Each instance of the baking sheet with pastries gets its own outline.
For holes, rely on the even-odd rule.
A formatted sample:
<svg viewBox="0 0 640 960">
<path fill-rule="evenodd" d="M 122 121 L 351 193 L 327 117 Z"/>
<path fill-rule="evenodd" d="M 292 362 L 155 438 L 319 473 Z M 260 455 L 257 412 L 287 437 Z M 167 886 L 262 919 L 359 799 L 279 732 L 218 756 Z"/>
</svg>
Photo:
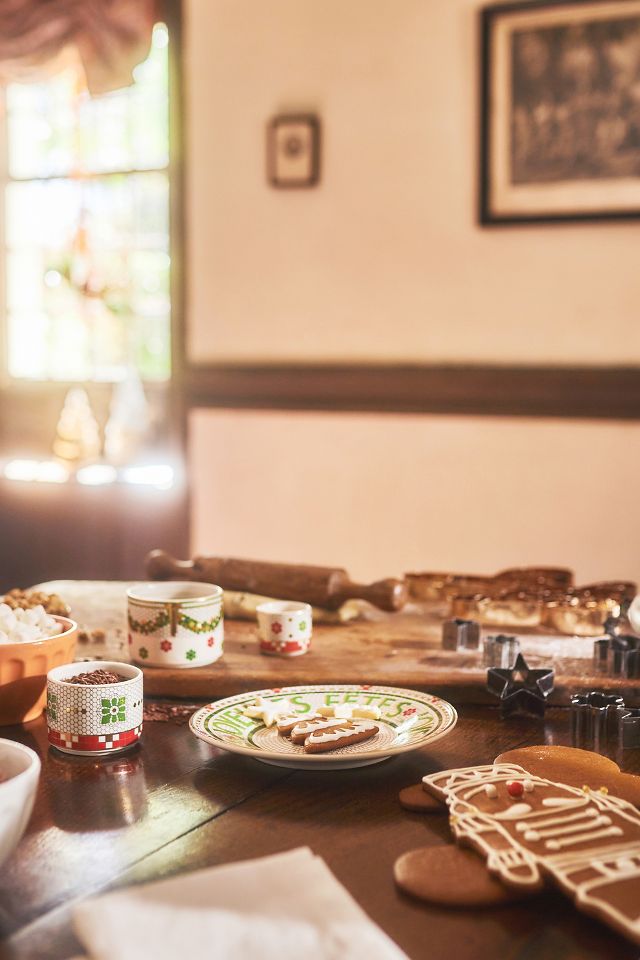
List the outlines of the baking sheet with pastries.
<svg viewBox="0 0 640 960">
<path fill-rule="evenodd" d="M 575 587 L 573 571 L 565 568 L 547 567 L 510 568 L 492 576 L 446 573 L 410 573 L 406 574 L 410 597 L 416 601 L 448 604 L 448 616 L 476 620 L 483 625 L 503 629 L 543 628 L 561 634 L 591 637 L 602 635 L 607 618 L 619 616 L 637 593 L 637 585 L 631 581 L 603 581 Z"/>
</svg>

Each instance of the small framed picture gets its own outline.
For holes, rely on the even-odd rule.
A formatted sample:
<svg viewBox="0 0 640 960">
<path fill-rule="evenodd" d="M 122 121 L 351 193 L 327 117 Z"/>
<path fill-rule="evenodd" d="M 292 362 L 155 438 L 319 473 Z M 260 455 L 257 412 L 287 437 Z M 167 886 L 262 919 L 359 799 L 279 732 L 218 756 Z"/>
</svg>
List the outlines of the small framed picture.
<svg viewBox="0 0 640 960">
<path fill-rule="evenodd" d="M 281 115 L 275 117 L 269 122 L 267 130 L 267 173 L 269 182 L 276 188 L 305 188 L 314 186 L 319 182 L 320 125 L 317 117 L 313 115 Z"/>
<path fill-rule="evenodd" d="M 640 217 L 640 0 L 540 0 L 528 3 L 510 3 L 485 8 L 482 13 L 482 108 L 480 218 L 483 223 L 612 219 Z"/>
</svg>

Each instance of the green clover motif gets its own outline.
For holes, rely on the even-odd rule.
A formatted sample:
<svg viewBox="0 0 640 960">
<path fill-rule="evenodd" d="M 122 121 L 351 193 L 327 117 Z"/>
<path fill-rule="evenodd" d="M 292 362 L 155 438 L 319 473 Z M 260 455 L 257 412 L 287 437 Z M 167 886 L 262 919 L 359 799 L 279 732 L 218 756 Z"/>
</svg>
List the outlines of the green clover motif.
<svg viewBox="0 0 640 960">
<path fill-rule="evenodd" d="M 147 659 L 149 655 L 148 649 L 146 647 L 143 647 L 139 648 L 139 656 L 143 659 Z"/>
<path fill-rule="evenodd" d="M 196 651 L 192 649 L 191 649 L 186 652 L 185 657 L 190 661 L 194 660 L 196 657 Z"/>
<path fill-rule="evenodd" d="M 114 697 L 109 699 L 105 698 L 101 699 L 101 707 L 102 713 L 101 724 L 121 722 L 126 721 L 125 702 L 125 697 Z"/>
<path fill-rule="evenodd" d="M 301 632 L 305 631 L 307 627 L 306 620 L 305 622 L 304 620 L 299 622 L 298 628 Z"/>
</svg>

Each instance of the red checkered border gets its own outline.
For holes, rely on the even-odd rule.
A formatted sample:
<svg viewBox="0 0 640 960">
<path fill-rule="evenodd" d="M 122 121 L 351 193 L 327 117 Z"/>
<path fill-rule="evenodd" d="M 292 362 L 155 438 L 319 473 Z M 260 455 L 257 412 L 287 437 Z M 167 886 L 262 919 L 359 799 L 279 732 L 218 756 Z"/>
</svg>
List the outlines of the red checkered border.
<svg viewBox="0 0 640 960">
<path fill-rule="evenodd" d="M 290 655 L 295 653 L 306 652 L 309 647 L 309 640 L 295 640 L 286 642 L 265 640 L 261 639 L 260 644 L 261 650 L 269 653 L 288 654 Z"/>
<path fill-rule="evenodd" d="M 130 745 L 139 739 L 143 724 L 140 725 L 128 731 L 116 733 L 88 736 L 56 731 L 49 727 L 48 736 L 49 743 L 56 747 L 61 747 L 69 750 L 86 751 L 114 751 Z"/>
</svg>

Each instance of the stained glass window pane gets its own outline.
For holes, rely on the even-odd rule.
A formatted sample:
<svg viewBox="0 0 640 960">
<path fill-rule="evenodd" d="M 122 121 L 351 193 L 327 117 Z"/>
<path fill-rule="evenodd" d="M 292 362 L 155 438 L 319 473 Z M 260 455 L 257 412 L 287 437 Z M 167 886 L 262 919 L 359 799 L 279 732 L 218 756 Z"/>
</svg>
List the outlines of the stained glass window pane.
<svg viewBox="0 0 640 960">
<path fill-rule="evenodd" d="M 135 85 L 92 100 L 72 70 L 37 85 L 11 85 L 6 95 L 10 178 L 5 191 L 5 244 L 7 252 L 6 302 L 8 326 L 8 364 L 10 376 L 60 380 L 119 380 L 130 363 L 136 364 L 143 379 L 166 379 L 170 373 L 170 295 L 168 143 L 168 34 L 164 24 L 155 26 L 150 57 L 135 70 Z"/>
<path fill-rule="evenodd" d="M 166 378 L 169 374 L 169 311 L 168 186 L 165 174 L 151 172 L 128 175 L 111 175 L 82 181 L 66 179 L 9 183 L 7 190 L 7 299 L 9 319 L 9 371 L 12 376 L 51 379 L 119 380 L 129 362 L 136 362 L 144 379 Z M 29 354 L 35 339 L 45 337 L 46 347 L 37 364 Z"/>
</svg>

